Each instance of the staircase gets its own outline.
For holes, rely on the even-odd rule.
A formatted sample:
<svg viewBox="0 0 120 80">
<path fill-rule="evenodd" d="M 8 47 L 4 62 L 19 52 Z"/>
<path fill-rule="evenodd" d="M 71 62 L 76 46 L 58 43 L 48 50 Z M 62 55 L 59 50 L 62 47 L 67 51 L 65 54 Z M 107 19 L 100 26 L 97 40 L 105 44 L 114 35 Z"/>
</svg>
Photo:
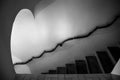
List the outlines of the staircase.
<svg viewBox="0 0 120 80">
<path fill-rule="evenodd" d="M 115 65 L 118 60 L 119 60 L 120 56 L 117 54 L 120 54 L 120 47 L 118 46 L 110 46 L 106 48 L 109 50 L 103 51 L 96 51 L 95 55 L 90 56 L 86 56 L 84 60 L 75 60 L 75 62 L 73 63 L 69 63 L 67 64 L 63 67 L 57 67 L 56 70 L 50 70 L 47 72 L 41 73 L 44 74 L 102 74 L 111 73 L 111 72 Z"/>
<path fill-rule="evenodd" d="M 74 63 L 68 63 L 64 65 L 66 66 L 61 66 L 60 68 L 60 66 L 53 70 L 49 70 L 46 72 L 44 72 L 39 75 L 22 75 L 16 74 L 16 76 L 15 80 L 120 80 L 120 76 L 110 74 L 118 60 L 119 60 L 120 56 L 117 54 L 120 54 L 120 47 L 118 46 L 111 46 L 107 47 L 107 50 L 103 51 L 96 51 L 96 53 L 95 54 L 90 56 L 86 56 L 84 60 L 75 60 Z"/>
</svg>

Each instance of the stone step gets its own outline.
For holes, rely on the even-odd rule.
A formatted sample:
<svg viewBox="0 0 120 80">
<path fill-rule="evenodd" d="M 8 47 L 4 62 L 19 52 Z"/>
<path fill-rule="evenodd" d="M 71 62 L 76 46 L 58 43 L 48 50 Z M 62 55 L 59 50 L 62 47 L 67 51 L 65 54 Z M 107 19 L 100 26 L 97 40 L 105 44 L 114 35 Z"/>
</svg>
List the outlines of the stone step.
<svg viewBox="0 0 120 80">
<path fill-rule="evenodd" d="M 57 71 L 55 70 L 49 70 L 49 72 L 47 73 L 52 74 L 57 74 Z"/>
<path fill-rule="evenodd" d="M 96 56 L 86 56 L 86 60 L 88 65 L 89 73 L 93 74 L 96 73 L 102 73 L 102 71 L 100 67 L 96 58 Z"/>
<path fill-rule="evenodd" d="M 97 51 L 96 53 L 102 66 L 105 73 L 110 73 L 114 67 L 114 64 L 108 54 L 107 51 Z"/>
<path fill-rule="evenodd" d="M 57 67 L 57 74 L 66 74 L 66 68 L 64 67 Z"/>
<path fill-rule="evenodd" d="M 76 60 L 75 62 L 76 64 L 77 74 L 87 74 L 88 72 L 87 66 L 85 60 Z"/>
<path fill-rule="evenodd" d="M 113 46 L 115 47 L 108 47 L 108 49 L 116 62 L 119 60 L 120 56 L 120 48 L 117 46 Z"/>
<path fill-rule="evenodd" d="M 71 63 L 72 64 L 66 64 L 66 74 L 76 74 L 77 73 L 76 70 L 76 65 Z"/>
</svg>

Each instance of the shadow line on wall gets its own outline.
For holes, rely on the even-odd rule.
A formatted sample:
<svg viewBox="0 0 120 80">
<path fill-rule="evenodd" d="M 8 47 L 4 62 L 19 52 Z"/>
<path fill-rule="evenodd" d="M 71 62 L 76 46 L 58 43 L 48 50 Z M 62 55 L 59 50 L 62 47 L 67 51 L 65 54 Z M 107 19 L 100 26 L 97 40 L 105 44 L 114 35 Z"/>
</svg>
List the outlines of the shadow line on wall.
<svg viewBox="0 0 120 80">
<path fill-rule="evenodd" d="M 117 21 L 120 16 L 120 14 L 116 14 L 110 22 L 106 23 L 106 24 L 101 26 L 97 26 L 86 34 L 82 35 L 79 35 L 66 39 L 63 41 L 59 43 L 53 48 L 49 50 L 44 50 L 40 55 L 36 56 L 34 56 L 28 60 L 24 62 L 22 62 L 14 63 L 14 67 L 16 65 L 22 65 L 26 64 L 30 62 L 34 59 L 42 58 L 44 55 L 44 54 L 49 53 L 51 53 L 55 51 L 58 47 L 62 47 L 65 42 L 77 39 L 85 38 L 90 36 L 91 35 L 96 31 L 99 29 L 108 28 L 109 27 Z"/>
</svg>

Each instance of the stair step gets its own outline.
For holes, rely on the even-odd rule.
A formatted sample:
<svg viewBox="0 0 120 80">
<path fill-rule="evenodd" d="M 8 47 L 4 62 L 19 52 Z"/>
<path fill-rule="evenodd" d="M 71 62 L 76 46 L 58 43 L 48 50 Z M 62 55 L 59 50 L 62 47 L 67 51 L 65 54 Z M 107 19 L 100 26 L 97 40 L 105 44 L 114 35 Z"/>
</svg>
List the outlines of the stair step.
<svg viewBox="0 0 120 80">
<path fill-rule="evenodd" d="M 69 74 L 76 74 L 76 68 L 75 64 L 66 64 L 66 73 Z"/>
<path fill-rule="evenodd" d="M 49 74 L 57 74 L 57 71 L 55 70 L 49 70 Z"/>
<path fill-rule="evenodd" d="M 112 47 L 108 47 L 108 49 L 115 60 L 117 62 L 119 60 L 120 56 L 119 57 L 120 52 L 120 48 L 116 46 Z"/>
<path fill-rule="evenodd" d="M 112 70 L 114 66 L 114 64 L 106 51 L 97 51 L 96 53 L 102 66 L 105 73 L 110 73 Z"/>
<path fill-rule="evenodd" d="M 66 68 L 64 67 L 57 67 L 57 74 L 66 74 Z"/>
<path fill-rule="evenodd" d="M 86 56 L 87 64 L 88 64 L 88 68 L 90 73 L 102 73 L 102 71 L 98 63 L 96 56 Z"/>
<path fill-rule="evenodd" d="M 76 60 L 75 62 L 76 64 L 77 74 L 87 74 L 88 73 L 87 66 L 85 60 Z"/>
<path fill-rule="evenodd" d="M 43 72 L 40 74 L 48 74 L 48 72 Z"/>
</svg>

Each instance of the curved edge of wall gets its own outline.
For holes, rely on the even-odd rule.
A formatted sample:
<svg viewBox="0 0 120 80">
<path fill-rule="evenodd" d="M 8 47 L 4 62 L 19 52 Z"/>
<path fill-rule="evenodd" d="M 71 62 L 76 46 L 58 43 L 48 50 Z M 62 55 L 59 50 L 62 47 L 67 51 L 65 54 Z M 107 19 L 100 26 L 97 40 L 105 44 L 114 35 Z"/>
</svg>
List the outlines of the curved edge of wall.
<svg viewBox="0 0 120 80">
<path fill-rule="evenodd" d="M 120 75 L 120 57 L 119 59 L 112 71 L 111 74 Z"/>
<path fill-rule="evenodd" d="M 42 0 L 30 0 L 32 1 L 26 0 L 3 0 L 1 1 L 0 2 L 1 5 L 0 6 L 1 13 L 0 14 L 0 22 L 1 20 L 0 25 L 0 80 L 14 80 L 16 75 L 13 64 L 12 63 L 12 58 L 10 48 L 10 38 L 13 22 L 15 17 L 19 10 L 23 9 L 24 8 L 30 9 L 34 14 L 34 8 L 37 3 L 41 1 Z"/>
</svg>

